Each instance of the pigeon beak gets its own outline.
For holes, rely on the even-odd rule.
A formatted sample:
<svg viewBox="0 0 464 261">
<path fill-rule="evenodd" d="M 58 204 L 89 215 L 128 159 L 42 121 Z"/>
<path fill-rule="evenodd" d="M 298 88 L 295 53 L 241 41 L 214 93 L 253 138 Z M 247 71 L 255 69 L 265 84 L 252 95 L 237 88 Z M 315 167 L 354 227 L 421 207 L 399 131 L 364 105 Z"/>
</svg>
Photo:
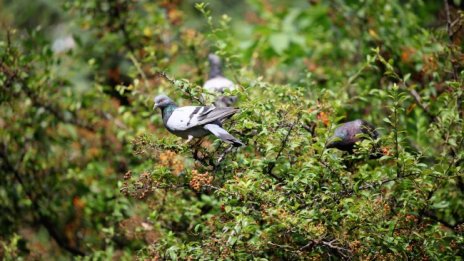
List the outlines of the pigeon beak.
<svg viewBox="0 0 464 261">
<path fill-rule="evenodd" d="M 160 106 L 158 104 L 154 104 L 153 109 L 154 110 L 155 110 Z"/>
</svg>

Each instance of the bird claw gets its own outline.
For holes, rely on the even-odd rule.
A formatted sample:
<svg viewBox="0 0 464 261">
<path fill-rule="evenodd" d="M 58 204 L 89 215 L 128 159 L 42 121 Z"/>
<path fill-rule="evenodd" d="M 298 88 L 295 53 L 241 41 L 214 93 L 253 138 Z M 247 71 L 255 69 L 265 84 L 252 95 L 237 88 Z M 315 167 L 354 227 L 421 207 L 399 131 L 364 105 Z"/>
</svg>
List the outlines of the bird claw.
<svg viewBox="0 0 464 261">
<path fill-rule="evenodd" d="M 184 142 L 185 145 L 187 145 L 193 140 L 193 136 L 189 135 L 187 141 Z"/>
</svg>

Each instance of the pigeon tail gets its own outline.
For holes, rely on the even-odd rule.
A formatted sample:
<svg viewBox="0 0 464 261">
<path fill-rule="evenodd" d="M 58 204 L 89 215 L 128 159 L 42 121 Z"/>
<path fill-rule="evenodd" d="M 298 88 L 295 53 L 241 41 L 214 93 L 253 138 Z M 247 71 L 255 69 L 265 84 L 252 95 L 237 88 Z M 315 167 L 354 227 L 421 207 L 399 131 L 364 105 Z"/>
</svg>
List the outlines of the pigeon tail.
<svg viewBox="0 0 464 261">
<path fill-rule="evenodd" d="M 220 125 L 214 124 L 208 124 L 204 125 L 204 128 L 209 131 L 214 135 L 224 141 L 230 143 L 234 146 L 237 147 L 244 146 L 244 145 L 241 141 L 234 137 L 230 134 L 224 129 L 219 126 Z"/>
</svg>

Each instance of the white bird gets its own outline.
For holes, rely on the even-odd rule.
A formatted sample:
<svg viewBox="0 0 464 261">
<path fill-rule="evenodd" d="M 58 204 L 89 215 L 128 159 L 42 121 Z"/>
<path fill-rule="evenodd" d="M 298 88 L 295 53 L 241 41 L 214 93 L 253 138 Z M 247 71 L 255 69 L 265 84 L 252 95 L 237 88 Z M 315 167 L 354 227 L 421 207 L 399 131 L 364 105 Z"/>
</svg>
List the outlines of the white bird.
<svg viewBox="0 0 464 261">
<path fill-rule="evenodd" d="M 238 112 L 238 109 L 230 107 L 219 108 L 214 106 L 192 106 L 178 107 L 167 95 L 157 95 L 154 100 L 155 104 L 153 109 L 160 108 L 162 115 L 164 125 L 168 131 L 177 136 L 187 139 L 188 142 L 195 138 L 203 137 L 211 133 L 222 140 L 231 144 L 236 147 L 245 146 L 242 142 L 230 134 L 223 128 L 221 123 L 226 119 Z"/>
<path fill-rule="evenodd" d="M 236 87 L 234 83 L 230 80 L 224 77 L 222 71 L 222 66 L 220 58 L 214 54 L 209 54 L 208 59 L 210 63 L 210 71 L 208 80 L 204 83 L 203 88 L 208 92 L 215 95 L 220 95 L 213 104 L 217 107 L 228 107 L 232 105 L 236 102 L 237 98 L 236 96 L 223 96 L 223 93 L 227 90 L 234 90 Z"/>
</svg>

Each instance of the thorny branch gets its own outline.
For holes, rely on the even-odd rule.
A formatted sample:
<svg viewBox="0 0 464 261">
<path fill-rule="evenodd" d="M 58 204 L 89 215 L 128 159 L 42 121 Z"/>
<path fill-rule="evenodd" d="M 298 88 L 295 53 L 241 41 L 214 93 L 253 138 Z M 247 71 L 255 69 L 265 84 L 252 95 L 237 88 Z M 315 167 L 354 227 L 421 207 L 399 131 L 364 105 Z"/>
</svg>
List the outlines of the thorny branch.
<svg viewBox="0 0 464 261">
<path fill-rule="evenodd" d="M 450 9 L 449 7 L 448 0 L 442 0 L 444 1 L 446 17 L 447 19 L 447 31 L 450 42 L 450 45 L 451 45 L 453 40 L 453 36 L 452 27 L 453 23 L 451 21 Z M 458 70 L 457 65 L 452 56 L 451 59 L 451 60 L 453 71 L 453 77 L 456 81 L 458 78 Z M 453 56 L 454 56 L 454 52 L 452 46 L 451 46 L 450 46 L 451 54 Z"/>
<path fill-rule="evenodd" d="M 442 219 L 437 216 L 437 214 L 428 209 L 424 209 L 419 212 L 419 215 L 422 215 L 435 221 L 440 223 L 444 226 L 450 229 L 454 229 L 458 227 L 460 225 L 464 223 L 464 220 L 458 221 L 453 225 L 445 220 Z"/>
<path fill-rule="evenodd" d="M 219 166 L 221 162 L 225 159 L 225 156 L 235 147 L 232 145 L 230 145 L 229 148 L 228 148 L 222 153 L 221 154 L 218 159 L 217 163 L 216 163 L 215 167 Z"/>
<path fill-rule="evenodd" d="M 393 107 L 394 127 L 393 125 L 394 131 L 394 144 L 395 148 L 396 168 L 396 175 L 399 179 L 402 175 L 400 160 L 399 138 L 399 132 L 398 127 L 399 129 L 398 110 L 398 106 L 395 104 L 394 108 Z M 396 100 L 398 96 L 397 90 L 395 90 L 395 102 L 396 104 Z"/>
<path fill-rule="evenodd" d="M 141 65 L 136 58 L 132 52 L 129 52 L 128 57 L 129 55 L 130 60 L 132 61 L 138 72 L 142 78 L 144 82 L 145 87 L 148 89 L 149 89 L 149 83 L 146 75 L 141 66 Z"/>
<path fill-rule="evenodd" d="M 270 162 L 267 167 L 266 173 L 274 178 L 280 182 L 284 181 L 283 180 L 282 178 L 272 173 L 272 171 L 274 168 L 276 164 L 276 162 L 280 157 L 283 151 L 287 145 L 289 138 L 294 128 L 299 122 L 302 115 L 303 114 L 299 113 L 296 120 L 291 124 L 290 125 L 284 138 L 282 139 L 280 148 L 274 160 L 275 161 Z"/>
<path fill-rule="evenodd" d="M 202 98 L 194 96 L 189 88 L 180 88 L 183 93 L 187 94 L 190 99 L 190 100 L 195 101 L 202 105 L 205 105 L 205 103 Z M 166 80 L 173 85 L 177 87 L 178 87 L 176 81 L 168 76 L 164 71 L 160 71 L 155 73 L 155 75 L 157 75 L 162 78 Z"/>
<path fill-rule="evenodd" d="M 312 250 L 313 248 L 318 246 L 321 247 L 325 247 L 336 252 L 337 254 L 345 259 L 350 259 L 352 255 L 351 249 L 345 248 L 336 243 L 339 241 L 335 239 L 329 241 L 322 239 L 312 239 L 305 245 L 299 248 L 296 248 L 286 245 L 277 244 L 269 241 L 268 244 L 272 246 L 281 248 L 287 251 L 294 252 L 300 252 L 308 250 Z"/>
</svg>

